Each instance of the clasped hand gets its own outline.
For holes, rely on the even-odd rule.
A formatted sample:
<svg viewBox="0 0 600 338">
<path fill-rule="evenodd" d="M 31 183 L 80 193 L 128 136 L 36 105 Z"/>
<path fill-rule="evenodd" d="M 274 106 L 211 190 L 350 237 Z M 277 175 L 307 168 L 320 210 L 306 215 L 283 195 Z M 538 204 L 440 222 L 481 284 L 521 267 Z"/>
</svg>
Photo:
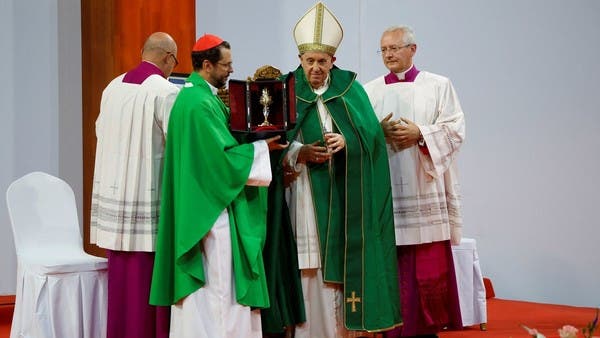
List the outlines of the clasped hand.
<svg viewBox="0 0 600 338">
<path fill-rule="evenodd" d="M 334 154 L 345 148 L 345 139 L 340 133 L 326 133 L 324 136 L 325 143 L 323 146 L 320 140 L 310 144 L 306 144 L 302 146 L 299 152 L 297 161 L 303 163 L 313 162 L 314 163 L 323 163 L 329 160 L 333 154 Z"/>
<path fill-rule="evenodd" d="M 404 118 L 400 118 L 397 120 L 392 120 L 393 113 L 389 113 L 380 123 L 387 143 L 392 145 L 395 151 L 399 151 L 413 146 L 417 144 L 420 136 L 420 131 L 417 125 L 410 120 Z"/>
</svg>

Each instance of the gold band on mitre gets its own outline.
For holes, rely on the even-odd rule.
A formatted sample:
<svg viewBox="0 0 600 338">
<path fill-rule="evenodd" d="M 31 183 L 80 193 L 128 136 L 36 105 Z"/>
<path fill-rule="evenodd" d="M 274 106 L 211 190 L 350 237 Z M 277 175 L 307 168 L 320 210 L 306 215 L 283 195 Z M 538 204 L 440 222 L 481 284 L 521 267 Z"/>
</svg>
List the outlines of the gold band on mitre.
<svg viewBox="0 0 600 338">
<path fill-rule="evenodd" d="M 308 51 L 317 51 L 324 52 L 329 54 L 334 55 L 337 49 L 336 47 L 326 45 L 322 44 L 313 43 L 309 43 L 307 44 L 303 44 L 298 46 L 299 53 L 301 54 Z"/>
<path fill-rule="evenodd" d="M 337 19 L 333 14 L 322 2 L 318 2 L 316 5 L 309 9 L 307 13 L 303 15 L 297 23 L 294 29 L 294 37 L 300 54 L 309 51 L 316 51 L 325 52 L 334 55 L 343 37 L 343 30 L 341 25 Z"/>
</svg>

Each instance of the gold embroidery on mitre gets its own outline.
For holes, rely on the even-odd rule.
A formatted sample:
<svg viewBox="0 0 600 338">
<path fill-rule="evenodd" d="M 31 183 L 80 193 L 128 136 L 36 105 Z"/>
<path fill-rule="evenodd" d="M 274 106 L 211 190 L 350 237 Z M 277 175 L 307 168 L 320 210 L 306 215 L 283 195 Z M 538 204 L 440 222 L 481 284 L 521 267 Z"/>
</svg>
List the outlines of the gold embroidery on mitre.
<svg viewBox="0 0 600 338">
<path fill-rule="evenodd" d="M 330 10 L 321 2 L 319 2 L 305 13 L 296 24 L 293 31 L 294 38 L 298 47 L 300 54 L 309 51 L 314 51 L 325 52 L 334 55 L 343 37 L 343 30 L 340 23 Z"/>
</svg>

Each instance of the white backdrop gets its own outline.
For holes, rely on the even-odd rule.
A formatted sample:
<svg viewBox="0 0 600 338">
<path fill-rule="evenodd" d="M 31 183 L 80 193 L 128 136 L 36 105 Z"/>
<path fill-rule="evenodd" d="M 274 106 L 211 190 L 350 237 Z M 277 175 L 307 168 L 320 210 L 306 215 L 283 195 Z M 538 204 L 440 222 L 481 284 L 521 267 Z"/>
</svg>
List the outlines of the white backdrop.
<svg viewBox="0 0 600 338">
<path fill-rule="evenodd" d="M 4 77 L 0 92 L 0 157 L 2 161 L 0 168 L 0 295 L 15 294 L 16 270 L 16 261 L 12 235 L 6 208 L 5 192 L 10 182 L 32 171 L 44 171 L 60 177 L 68 182 L 74 190 L 81 216 L 82 204 L 82 148 L 81 67 L 80 0 L 44 0 L 40 1 L 2 0 L 0 4 L 0 45 L 4 47 L 0 57 L 0 72 Z"/>
<path fill-rule="evenodd" d="M 492 279 L 497 297 L 503 298 L 586 306 L 600 306 L 600 226 L 596 211 L 600 205 L 600 179 L 596 173 L 600 164 L 600 110 L 595 96 L 600 92 L 600 2 L 593 0 L 504 0 L 490 1 L 468 0 L 333 0 L 325 2 L 344 25 L 345 36 L 337 54 L 338 66 L 356 71 L 361 81 L 367 81 L 386 71 L 376 53 L 381 31 L 392 24 L 409 24 L 416 30 L 418 49 L 415 61 L 418 68 L 451 77 L 460 98 L 467 120 L 467 140 L 459 157 L 462 181 L 466 236 L 476 238 L 484 274 Z M 4 192 L 11 181 L 31 170 L 45 170 L 65 178 L 74 188 L 81 205 L 81 101 L 79 0 L 55 0 L 31 1 L 8 0 L 0 2 L 0 41 L 6 50 L 0 54 L 0 71 L 7 77 L 0 91 L 1 140 L 0 151 L 3 161 L 0 172 L 0 294 L 14 294 L 14 250 L 5 207 Z M 315 2 L 306 0 L 268 0 L 245 2 L 230 0 L 211 2 L 197 0 L 196 31 L 218 34 L 232 43 L 235 72 L 233 78 L 245 79 L 260 65 L 271 64 L 287 72 L 298 65 L 292 31 L 295 21 Z"/>
<path fill-rule="evenodd" d="M 344 28 L 344 38 L 338 50 L 338 66 L 356 71 L 364 83 L 386 71 L 376 52 L 382 31 L 390 25 L 407 24 L 414 28 L 418 41 L 418 50 L 414 60 L 418 68 L 446 75 L 453 81 L 466 115 L 467 139 L 459 158 L 465 219 L 465 236 L 477 238 L 483 273 L 491 278 L 497 295 L 504 298 L 600 307 L 600 222 L 595 211 L 600 207 L 598 168 L 600 164 L 600 108 L 596 96 L 600 91 L 600 2 L 592 0 L 500 0 L 496 1 L 462 0 L 447 1 L 441 0 L 404 1 L 394 0 L 332 0 L 324 2 L 337 16 Z M 268 63 L 287 71 L 298 65 L 292 31 L 295 21 L 315 3 L 309 0 L 257 1 L 243 3 L 233 0 L 223 0 L 213 3 L 197 3 L 197 33 L 210 32 L 220 35 L 232 43 L 235 73 L 231 77 L 244 79 L 260 65 Z"/>
</svg>

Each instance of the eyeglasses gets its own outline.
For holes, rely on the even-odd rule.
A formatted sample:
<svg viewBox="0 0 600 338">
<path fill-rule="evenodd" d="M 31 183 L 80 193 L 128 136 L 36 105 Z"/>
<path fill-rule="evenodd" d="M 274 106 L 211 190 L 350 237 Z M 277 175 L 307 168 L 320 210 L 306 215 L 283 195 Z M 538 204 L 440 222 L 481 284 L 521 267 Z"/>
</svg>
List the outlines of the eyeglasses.
<svg viewBox="0 0 600 338">
<path fill-rule="evenodd" d="M 173 57 L 175 63 L 174 67 L 176 67 L 179 63 L 178 59 L 176 57 L 173 53 L 169 52 L 166 53 L 170 55 Z"/>
<path fill-rule="evenodd" d="M 400 46 L 394 45 L 387 47 L 382 47 L 382 48 L 377 50 L 377 53 L 382 55 L 388 52 L 394 54 L 404 48 L 413 45 L 411 44 L 407 44 Z"/>
<path fill-rule="evenodd" d="M 232 69 L 233 65 L 232 62 L 226 63 L 218 62 L 216 63 L 222 66 L 223 66 L 228 69 Z"/>
<path fill-rule="evenodd" d="M 172 56 L 175 63 L 174 67 L 176 67 L 179 63 L 178 59 L 177 58 L 174 53 L 167 50 L 159 47 L 162 50 L 168 55 Z"/>
</svg>

